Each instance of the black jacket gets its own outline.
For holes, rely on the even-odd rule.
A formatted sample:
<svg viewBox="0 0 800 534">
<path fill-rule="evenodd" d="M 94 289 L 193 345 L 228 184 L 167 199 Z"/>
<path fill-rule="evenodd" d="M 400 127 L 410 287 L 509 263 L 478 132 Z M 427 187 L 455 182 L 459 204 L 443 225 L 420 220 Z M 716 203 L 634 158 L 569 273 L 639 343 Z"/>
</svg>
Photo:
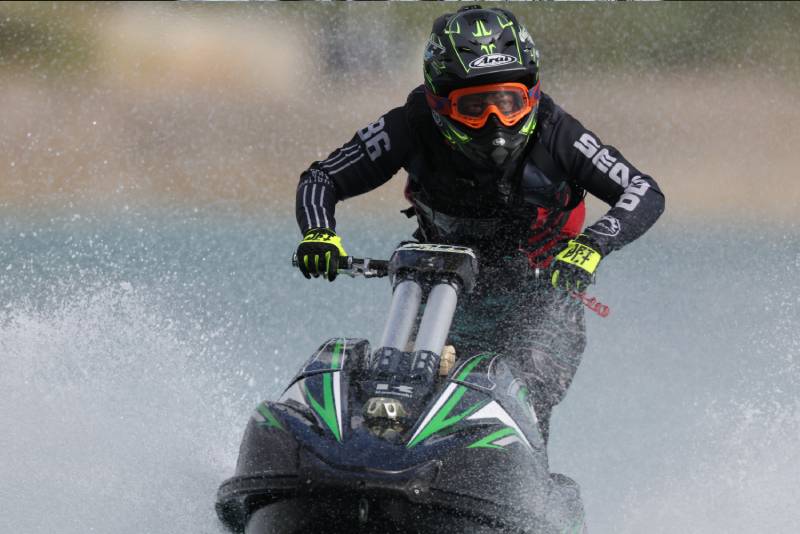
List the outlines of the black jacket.
<svg viewBox="0 0 800 534">
<path fill-rule="evenodd" d="M 390 179 L 402 168 L 410 173 L 406 193 L 414 207 L 422 230 L 416 235 L 423 240 L 473 246 L 482 251 L 505 253 L 543 244 L 540 236 L 555 239 L 584 190 L 606 202 L 612 207 L 604 216 L 584 230 L 605 255 L 638 238 L 653 224 L 664 210 L 664 197 L 653 178 L 634 168 L 615 147 L 603 144 L 596 136 L 544 94 L 540 102 L 536 130 L 519 165 L 504 177 L 483 173 L 448 144 L 437 128 L 425 99 L 423 90 L 420 86 L 410 94 L 405 105 L 391 110 L 361 130 L 346 144 L 332 152 L 326 160 L 314 162 L 301 176 L 296 199 L 297 220 L 302 232 L 315 227 L 335 228 L 334 207 L 337 202 L 375 189 Z M 564 197 L 556 199 L 561 208 L 542 210 L 542 183 L 551 184 Z M 569 187 L 557 189 L 562 182 Z"/>
</svg>

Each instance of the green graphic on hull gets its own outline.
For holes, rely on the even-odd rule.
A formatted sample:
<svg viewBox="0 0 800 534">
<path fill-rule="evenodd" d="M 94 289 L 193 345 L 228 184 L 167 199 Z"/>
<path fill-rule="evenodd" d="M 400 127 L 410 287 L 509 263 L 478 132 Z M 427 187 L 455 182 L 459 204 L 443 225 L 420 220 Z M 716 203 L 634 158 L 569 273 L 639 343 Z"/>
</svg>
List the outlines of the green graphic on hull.
<svg viewBox="0 0 800 534">
<path fill-rule="evenodd" d="M 456 378 L 456 380 L 462 381 L 466 379 L 475 367 L 485 359 L 490 357 L 494 355 L 494 353 L 487 353 L 480 355 L 476 356 L 465 365 L 463 369 Z"/>
<path fill-rule="evenodd" d="M 474 404 L 464 411 L 451 417 L 448 417 L 453 409 L 459 402 L 468 389 L 464 386 L 458 386 L 455 392 L 445 404 L 430 421 L 416 436 L 406 447 L 411 448 L 432 435 L 441 431 L 459 422 L 473 413 L 485 405 L 489 401 L 485 400 Z"/>
<path fill-rule="evenodd" d="M 322 403 L 318 402 L 312 395 L 304 382 L 303 387 L 304 393 L 311 406 L 329 428 L 338 442 L 342 441 L 337 415 L 337 408 L 333 389 L 333 372 L 327 372 L 322 375 L 323 387 L 323 396 Z M 341 341 L 337 341 L 334 347 L 331 362 L 331 369 L 338 370 L 341 357 L 342 344 Z"/>
<path fill-rule="evenodd" d="M 406 448 L 412 448 L 432 435 L 440 432 L 456 424 L 490 402 L 489 400 L 484 400 L 474 404 L 464 411 L 455 415 L 450 415 L 454 408 L 458 405 L 462 398 L 469 388 L 462 386 L 456 387 L 453 393 L 452 389 L 456 384 L 451 384 L 447 391 L 451 391 L 451 395 L 448 399 L 422 429 L 420 429 L 408 444 Z M 486 354 L 475 357 L 466 364 L 455 380 L 464 380 L 478 364 L 486 358 L 490 357 L 492 354 Z"/>
<path fill-rule="evenodd" d="M 280 422 L 264 403 L 257 407 L 257 412 L 266 420 L 258 423 L 261 426 L 275 428 L 282 430 L 285 430 L 283 426 Z"/>
<path fill-rule="evenodd" d="M 511 435 L 516 435 L 516 430 L 510 427 L 505 427 L 505 428 L 490 434 L 468 446 L 468 448 L 488 448 L 505 450 L 504 446 L 492 443 L 495 441 Z"/>
</svg>

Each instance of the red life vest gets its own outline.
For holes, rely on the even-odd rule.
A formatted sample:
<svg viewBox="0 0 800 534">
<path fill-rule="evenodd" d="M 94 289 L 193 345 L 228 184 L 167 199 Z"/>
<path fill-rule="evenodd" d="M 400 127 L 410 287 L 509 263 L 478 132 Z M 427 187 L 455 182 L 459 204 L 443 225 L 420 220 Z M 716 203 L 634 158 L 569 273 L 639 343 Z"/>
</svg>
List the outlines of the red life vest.
<svg viewBox="0 0 800 534">
<path fill-rule="evenodd" d="M 530 266 L 534 269 L 547 269 L 552 261 L 554 249 L 559 243 L 575 237 L 580 233 L 584 226 L 586 213 L 585 202 L 581 201 L 572 211 L 564 211 L 548 210 L 544 208 L 537 208 L 537 216 L 531 225 L 531 232 L 527 240 L 527 246 L 521 249 L 527 254 Z"/>
</svg>

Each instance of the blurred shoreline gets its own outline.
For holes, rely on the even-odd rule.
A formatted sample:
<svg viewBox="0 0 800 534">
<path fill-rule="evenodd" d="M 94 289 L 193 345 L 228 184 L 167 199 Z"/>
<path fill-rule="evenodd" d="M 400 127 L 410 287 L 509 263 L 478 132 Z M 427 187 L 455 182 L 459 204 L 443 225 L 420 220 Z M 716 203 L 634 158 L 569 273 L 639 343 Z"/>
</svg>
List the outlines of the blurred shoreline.
<svg viewBox="0 0 800 534">
<path fill-rule="evenodd" d="M 4 97 L 0 102 L 0 207 L 78 205 L 88 209 L 168 203 L 188 205 L 226 204 L 244 210 L 292 213 L 296 180 L 307 165 L 349 140 L 355 131 L 393 107 L 402 105 L 409 91 L 421 82 L 420 55 L 430 18 L 445 6 L 425 6 L 425 13 L 413 14 L 406 7 L 256 6 L 168 6 L 149 4 L 51 4 L 28 7 L 0 3 L 0 15 L 6 13 L 0 71 Z M 542 86 L 560 105 L 658 181 L 668 198 L 668 218 L 703 216 L 736 220 L 765 218 L 792 222 L 798 219 L 800 196 L 794 153 L 800 142 L 800 94 L 797 90 L 800 44 L 785 39 L 800 9 L 747 5 L 736 10 L 685 6 L 615 9 L 519 6 L 529 21 L 535 14 L 565 30 L 575 25 L 574 18 L 627 25 L 628 36 L 588 35 L 582 49 L 572 49 L 542 20 L 539 43 L 543 56 Z M 706 27 L 720 33 L 711 20 L 695 28 L 692 15 L 717 16 L 739 25 L 785 14 L 786 25 L 773 28 L 774 57 L 754 58 L 760 44 L 731 46 L 732 59 L 718 55 L 730 43 L 704 44 L 697 32 Z M 403 170 L 384 187 L 348 202 L 356 211 L 377 214 L 402 208 Z M 630 49 L 630 39 L 654 31 L 646 44 L 663 57 L 664 69 L 647 63 L 641 49 L 627 63 L 615 55 Z M 370 17 L 403 20 L 414 33 L 393 41 L 384 35 L 391 23 Z M 686 43 L 702 44 L 708 57 L 690 60 L 691 50 L 678 49 Z M 675 27 L 676 37 L 663 37 L 670 29 L 652 24 L 658 12 Z M 33 40 L 62 39 L 61 48 L 49 49 Z M 590 201 L 590 217 L 605 211 L 604 204 Z M 392 62 L 392 46 L 400 43 L 402 62 Z M 349 51 L 366 38 L 371 48 Z M 9 33 L 15 22 L 28 33 Z M 587 63 L 587 51 L 599 60 Z"/>
<path fill-rule="evenodd" d="M 6 85 L 6 96 L 0 105 L 6 149 L 0 153 L 0 203 L 7 205 L 70 202 L 87 206 L 115 203 L 144 204 L 163 201 L 191 204 L 230 203 L 247 210 L 292 205 L 297 178 L 307 165 L 347 141 L 357 129 L 403 101 L 409 88 L 386 89 L 383 101 L 362 106 L 366 95 L 330 87 L 324 92 L 337 106 L 316 112 L 313 123 L 324 125 L 297 142 L 292 119 L 280 103 L 256 104 L 250 98 L 221 101 L 209 94 L 182 95 L 178 104 L 171 98 L 144 98 L 111 89 L 72 85 L 70 96 L 19 81 Z M 653 175 L 666 193 L 671 215 L 701 214 L 737 218 L 753 213 L 772 218 L 796 220 L 800 204 L 800 194 L 793 148 L 800 145 L 800 96 L 780 82 L 758 82 L 746 74 L 700 74 L 689 78 L 653 75 L 646 81 L 595 77 L 569 80 L 546 90 L 564 107 L 607 142 L 619 147 L 638 168 Z M 402 171 L 386 185 L 354 201 L 363 209 L 379 212 L 405 202 L 401 194 L 406 174 Z M 755 92 L 765 105 L 756 122 L 742 126 L 742 116 Z M 598 107 L 595 95 L 598 84 L 613 96 Z"/>
</svg>

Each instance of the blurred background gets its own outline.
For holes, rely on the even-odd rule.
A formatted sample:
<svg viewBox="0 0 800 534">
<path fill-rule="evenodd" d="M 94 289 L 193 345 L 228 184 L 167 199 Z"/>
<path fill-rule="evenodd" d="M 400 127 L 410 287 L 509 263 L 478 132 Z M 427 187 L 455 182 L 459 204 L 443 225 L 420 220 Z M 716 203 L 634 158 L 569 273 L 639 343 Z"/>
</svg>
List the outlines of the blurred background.
<svg viewBox="0 0 800 534">
<path fill-rule="evenodd" d="M 297 177 L 307 164 L 348 140 L 355 130 L 405 100 L 407 93 L 421 82 L 421 52 L 433 18 L 452 7 L 438 4 L 259 4 L 37 3 L 6 3 L 0 6 L 0 74 L 3 85 L 0 200 L 11 206 L 70 201 L 85 203 L 173 201 L 184 202 L 229 202 L 258 209 L 290 204 Z M 800 111 L 799 10 L 791 2 L 709 5 L 678 4 L 648 5 L 513 5 L 520 18 L 527 23 L 541 52 L 543 86 L 561 105 L 659 179 L 670 200 L 672 216 L 706 214 L 738 218 L 744 215 L 791 218 L 800 204 L 793 150 L 800 142 L 797 125 Z M 373 199 L 395 199 L 401 180 L 396 180 Z"/>
<path fill-rule="evenodd" d="M 446 3 L 4 3 L 0 7 L 0 426 L 1 532 L 221 532 L 213 513 L 215 487 L 232 472 L 242 429 L 255 401 L 276 396 L 307 355 L 328 336 L 378 337 L 389 290 L 378 282 L 308 283 L 286 263 L 300 236 L 294 221 L 294 193 L 299 174 L 390 108 L 402 105 L 409 91 L 421 83 L 421 55 L 433 18 L 457 7 Z M 800 6 L 791 2 L 638 4 L 524 3 L 506 5 L 527 25 L 542 55 L 542 88 L 573 115 L 658 181 L 667 198 L 667 212 L 646 237 L 606 260 L 595 292 L 613 310 L 609 319 L 589 318 L 590 345 L 571 392 L 554 416 L 550 463 L 582 484 L 591 532 L 790 532 L 800 530 L 800 514 L 790 496 L 800 478 L 798 390 L 800 349 L 800 175 L 795 158 L 800 141 Z M 403 173 L 381 188 L 339 206 L 337 218 L 349 252 L 384 257 L 414 228 L 401 214 Z M 589 201 L 590 218 L 607 209 L 596 199 Z"/>
</svg>

